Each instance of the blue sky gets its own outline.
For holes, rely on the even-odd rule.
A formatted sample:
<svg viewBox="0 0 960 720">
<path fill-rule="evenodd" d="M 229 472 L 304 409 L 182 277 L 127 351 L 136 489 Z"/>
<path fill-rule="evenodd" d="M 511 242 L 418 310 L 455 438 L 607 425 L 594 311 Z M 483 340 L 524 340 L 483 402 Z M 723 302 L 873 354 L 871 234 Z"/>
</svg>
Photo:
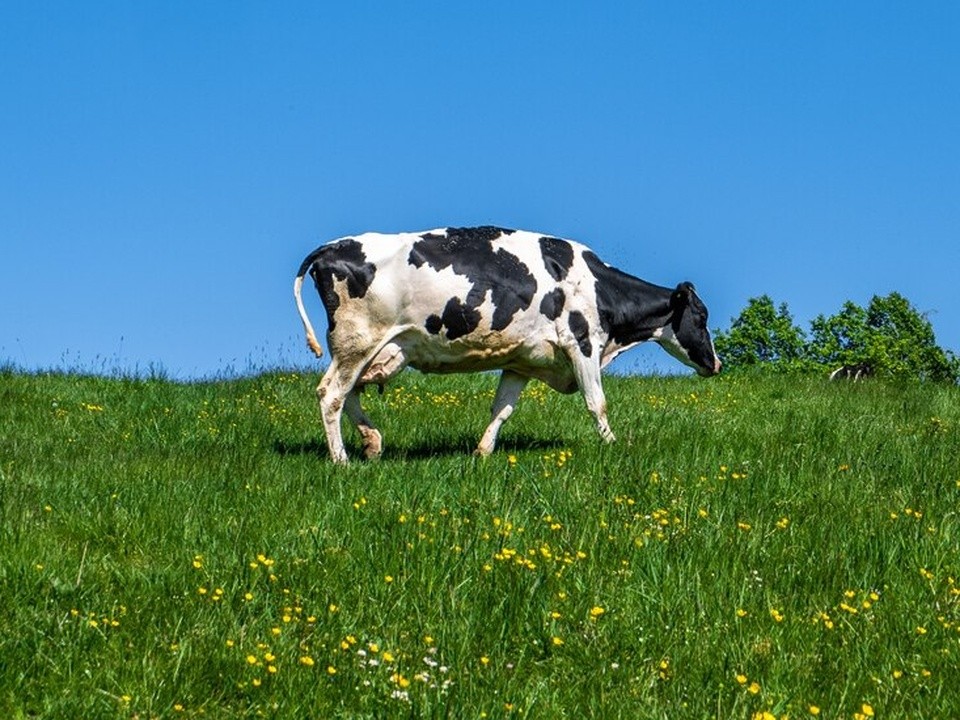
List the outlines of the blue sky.
<svg viewBox="0 0 960 720">
<path fill-rule="evenodd" d="M 0 4 L 0 359 L 30 369 L 58 367 L 135 371 L 155 367 L 183 380 L 276 364 L 310 364 L 290 290 L 300 259 L 326 239 L 367 230 L 416 230 L 448 225 L 496 224 L 581 239 L 612 264 L 659 285 L 693 280 L 711 311 L 711 326 L 725 328 L 751 297 L 765 293 L 788 306 L 804 329 L 817 313 L 834 314 L 847 299 L 866 305 L 872 295 L 900 291 L 931 318 L 941 346 L 960 350 L 960 3 L 488 2 L 327 3 L 11 2 Z M 622 369 L 684 371 L 655 346 L 628 353 Z M 320 325 L 319 302 L 309 301 Z"/>
</svg>

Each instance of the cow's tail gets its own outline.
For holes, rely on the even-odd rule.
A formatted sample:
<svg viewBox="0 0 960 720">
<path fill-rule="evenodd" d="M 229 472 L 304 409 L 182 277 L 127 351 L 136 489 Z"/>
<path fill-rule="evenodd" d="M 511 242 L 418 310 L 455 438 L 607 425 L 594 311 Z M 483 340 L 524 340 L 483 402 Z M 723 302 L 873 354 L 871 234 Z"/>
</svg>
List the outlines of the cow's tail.
<svg viewBox="0 0 960 720">
<path fill-rule="evenodd" d="M 318 359 L 324 354 L 322 348 L 317 339 L 315 333 L 304 306 L 301 293 L 304 277 L 311 263 L 312 258 L 308 258 L 302 265 L 294 282 L 294 296 L 296 301 L 299 314 L 305 330 L 307 346 Z"/>
</svg>

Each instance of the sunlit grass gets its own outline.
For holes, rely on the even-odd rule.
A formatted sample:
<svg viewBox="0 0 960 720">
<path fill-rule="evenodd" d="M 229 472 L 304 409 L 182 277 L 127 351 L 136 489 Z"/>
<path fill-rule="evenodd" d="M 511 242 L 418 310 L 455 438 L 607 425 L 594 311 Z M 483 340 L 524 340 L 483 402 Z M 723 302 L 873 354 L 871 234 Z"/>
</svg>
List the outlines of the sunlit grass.
<svg viewBox="0 0 960 720">
<path fill-rule="evenodd" d="M 561 396 L 532 383 L 490 459 L 469 455 L 487 420 L 496 378 L 404 376 L 381 395 L 367 391 L 362 401 L 385 433 L 384 459 L 337 469 L 327 459 L 313 394 L 316 377 L 287 373 L 205 384 L 6 373 L 0 376 L 0 618 L 0 715 L 14 717 L 817 717 L 950 717 L 960 715 L 960 397 L 956 389 L 782 378 L 607 378 L 606 386 L 617 444 L 601 445 L 579 396 Z M 348 433 L 355 458 L 360 443 Z"/>
</svg>

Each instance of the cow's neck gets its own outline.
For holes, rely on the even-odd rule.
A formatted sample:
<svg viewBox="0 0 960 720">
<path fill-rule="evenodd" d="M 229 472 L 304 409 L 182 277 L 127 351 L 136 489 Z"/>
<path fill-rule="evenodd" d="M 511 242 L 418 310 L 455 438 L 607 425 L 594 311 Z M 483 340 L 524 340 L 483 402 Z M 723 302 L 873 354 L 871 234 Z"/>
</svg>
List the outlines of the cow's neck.
<svg viewBox="0 0 960 720">
<path fill-rule="evenodd" d="M 670 324 L 672 313 L 670 302 L 672 290 L 649 283 L 602 263 L 588 252 L 585 257 L 596 280 L 596 291 L 598 312 L 602 327 L 608 336 L 609 342 L 621 347 L 631 346 L 651 339 L 664 327 Z"/>
</svg>

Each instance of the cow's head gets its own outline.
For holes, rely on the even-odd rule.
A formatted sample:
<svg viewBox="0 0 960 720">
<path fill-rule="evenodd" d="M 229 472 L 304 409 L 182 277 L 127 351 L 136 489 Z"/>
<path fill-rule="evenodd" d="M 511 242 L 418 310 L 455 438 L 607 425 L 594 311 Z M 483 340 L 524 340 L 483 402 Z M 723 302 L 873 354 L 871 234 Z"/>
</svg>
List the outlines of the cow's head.
<svg viewBox="0 0 960 720">
<path fill-rule="evenodd" d="M 685 364 L 693 368 L 702 376 L 711 376 L 720 372 L 721 362 L 717 355 L 707 326 L 708 310 L 696 293 L 692 283 L 682 282 L 673 292 L 670 298 L 671 320 L 669 325 L 664 328 L 657 340 L 667 352 Z"/>
</svg>

